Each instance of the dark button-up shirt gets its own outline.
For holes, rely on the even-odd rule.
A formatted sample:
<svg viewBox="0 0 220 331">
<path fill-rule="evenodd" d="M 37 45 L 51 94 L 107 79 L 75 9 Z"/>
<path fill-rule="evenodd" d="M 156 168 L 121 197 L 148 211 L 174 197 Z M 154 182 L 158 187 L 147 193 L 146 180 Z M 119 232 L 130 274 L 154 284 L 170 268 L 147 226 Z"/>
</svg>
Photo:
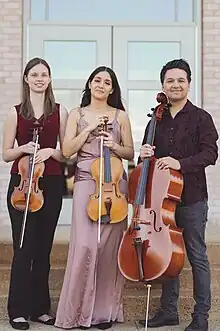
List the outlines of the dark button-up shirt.
<svg viewBox="0 0 220 331">
<path fill-rule="evenodd" d="M 182 110 L 178 112 L 173 119 L 168 109 L 163 114 L 162 120 L 156 126 L 154 145 L 156 146 L 155 155 L 158 158 L 170 156 L 176 159 L 180 162 L 181 168 L 180 170 L 183 175 L 184 185 L 182 197 L 182 203 L 185 205 L 189 205 L 204 199 L 208 198 L 205 171 L 205 166 L 214 165 L 218 157 L 218 148 L 217 146 L 218 134 L 210 114 L 204 110 L 197 107 L 188 100 Z M 148 129 L 147 125 L 142 145 L 146 143 Z"/>
</svg>

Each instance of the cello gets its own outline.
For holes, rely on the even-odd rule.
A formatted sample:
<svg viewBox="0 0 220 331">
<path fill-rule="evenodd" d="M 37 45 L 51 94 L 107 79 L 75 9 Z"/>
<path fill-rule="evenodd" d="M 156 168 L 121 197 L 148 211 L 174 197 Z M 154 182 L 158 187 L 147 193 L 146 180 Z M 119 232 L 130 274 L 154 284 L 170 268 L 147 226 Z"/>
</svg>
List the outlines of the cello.
<svg viewBox="0 0 220 331">
<path fill-rule="evenodd" d="M 120 192 L 119 187 L 119 182 L 123 175 L 124 169 L 121 160 L 117 157 L 110 155 L 110 150 L 105 145 L 103 149 L 103 135 L 101 135 L 100 153 L 100 157 L 93 162 L 91 166 L 91 174 L 96 183 L 96 189 L 95 193 L 91 195 L 87 205 L 87 211 L 88 215 L 92 221 L 96 222 L 98 221 L 100 231 L 100 223 L 104 224 L 117 223 L 123 221 L 127 217 L 128 211 L 128 204 L 125 195 Z M 110 125 L 108 125 L 109 118 L 105 115 L 103 118 L 103 124 L 101 124 L 101 129 L 106 132 L 110 129 Z M 104 155 L 102 154 L 104 149 Z"/>
<path fill-rule="evenodd" d="M 175 214 L 176 205 L 180 200 L 183 187 L 183 178 L 179 171 L 168 169 L 159 170 L 156 165 L 156 157 L 147 157 L 144 161 L 137 166 L 131 173 L 129 179 L 129 201 L 133 206 L 133 213 L 130 225 L 123 235 L 118 254 L 118 265 L 120 270 L 124 277 L 132 281 L 141 281 L 146 282 L 165 277 L 174 277 L 178 275 L 183 268 L 184 260 L 184 243 L 182 235 L 182 229 L 176 227 Z M 164 93 L 158 93 L 156 102 L 161 103 L 152 112 L 146 144 L 153 145 L 154 140 L 156 125 L 162 118 L 163 113 L 169 106 L 168 99 Z"/>
</svg>

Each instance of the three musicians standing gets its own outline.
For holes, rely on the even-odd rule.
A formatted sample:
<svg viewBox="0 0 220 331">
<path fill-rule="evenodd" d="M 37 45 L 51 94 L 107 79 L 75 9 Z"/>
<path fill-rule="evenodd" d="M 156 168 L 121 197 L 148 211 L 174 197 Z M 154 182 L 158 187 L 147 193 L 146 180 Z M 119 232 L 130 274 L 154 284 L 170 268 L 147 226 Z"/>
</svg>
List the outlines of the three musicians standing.
<svg viewBox="0 0 220 331">
<path fill-rule="evenodd" d="M 51 83 L 51 69 L 43 59 L 34 58 L 27 64 L 23 77 L 23 98 L 21 104 L 14 107 L 5 122 L 3 146 L 3 157 L 6 162 L 14 161 L 11 171 L 11 178 L 8 191 L 8 207 L 12 228 L 14 254 L 12 266 L 8 305 L 10 323 L 14 329 L 25 330 L 29 328 L 28 317 L 35 321 L 67 329 L 75 327 L 86 329 L 92 326 L 101 329 L 109 329 L 115 321 L 123 322 L 123 312 L 122 299 L 124 280 L 117 267 L 117 255 L 123 232 L 126 228 L 126 219 L 116 224 L 101 224 L 101 243 L 97 243 L 97 224 L 89 219 L 86 208 L 90 195 L 94 193 L 95 183 L 91 176 L 91 166 L 94 160 L 100 157 L 100 118 L 107 115 L 112 126 L 112 133 L 104 132 L 104 146 L 108 147 L 113 155 L 120 159 L 133 160 L 134 150 L 130 122 L 122 104 L 120 88 L 115 73 L 108 67 L 99 67 L 91 74 L 86 84 L 80 107 L 71 111 L 67 121 L 67 111 L 63 106 L 55 103 Z M 178 226 L 184 228 L 184 238 L 187 254 L 192 267 L 194 282 L 194 297 L 196 301 L 192 323 L 184 330 L 189 331 L 208 331 L 208 312 L 210 308 L 210 269 L 206 253 L 205 234 L 207 215 L 207 191 L 205 173 L 205 167 L 216 162 L 218 135 L 210 115 L 192 104 L 188 99 L 188 92 L 191 80 L 190 66 L 182 59 L 168 62 L 161 71 L 161 81 L 163 89 L 172 105 L 164 114 L 156 129 L 155 142 L 153 147 L 146 144 L 147 126 L 140 154 L 140 161 L 155 154 L 158 159 L 157 163 L 159 168 L 171 168 L 182 172 L 184 180 L 184 188 L 181 204 L 177 207 L 176 218 Z M 77 153 L 77 164 L 74 187 L 72 225 L 67 266 L 57 312 L 56 320 L 50 314 L 50 302 L 48 280 L 50 265 L 50 256 L 54 235 L 62 204 L 62 176 L 59 162 L 63 159 L 62 153 L 66 159 Z M 35 145 L 32 141 L 31 130 L 35 125 L 42 128 L 39 138 L 39 143 L 35 163 L 45 163 L 45 172 L 39 183 L 44 195 L 44 205 L 38 212 L 28 214 L 23 247 L 19 248 L 19 243 L 23 217 L 23 213 L 12 206 L 11 197 L 15 186 L 19 185 L 19 161 L 23 155 L 33 154 Z M 179 278 L 163 283 L 163 293 L 161 299 L 161 307 L 153 319 L 148 322 L 149 327 L 179 324 L 177 302 L 179 291 Z M 125 172 L 119 183 L 121 193 L 127 195 L 127 180 Z M 62 147 L 62 152 L 57 148 L 58 139 Z M 13 146 L 17 139 L 18 147 Z"/>
</svg>

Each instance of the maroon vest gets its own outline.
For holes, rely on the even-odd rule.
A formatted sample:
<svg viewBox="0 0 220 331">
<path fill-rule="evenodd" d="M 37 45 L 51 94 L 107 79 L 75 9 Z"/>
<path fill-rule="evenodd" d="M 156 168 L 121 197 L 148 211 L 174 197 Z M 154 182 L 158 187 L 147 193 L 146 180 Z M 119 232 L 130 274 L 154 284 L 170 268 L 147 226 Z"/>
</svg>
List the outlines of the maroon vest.
<svg viewBox="0 0 220 331">
<path fill-rule="evenodd" d="M 41 149 L 46 148 L 51 148 L 56 149 L 58 138 L 60 126 L 60 105 L 56 103 L 56 110 L 49 116 L 45 119 L 43 115 L 37 122 L 42 126 L 42 130 L 39 135 L 39 144 Z M 32 135 L 33 129 L 36 125 L 36 118 L 29 120 L 25 119 L 21 116 L 20 111 L 20 105 L 16 105 L 15 108 L 17 112 L 17 127 L 16 138 L 18 146 L 26 144 L 32 140 Z M 45 166 L 44 175 L 61 175 L 61 166 L 59 162 L 50 157 L 50 158 L 45 161 Z M 11 169 L 11 174 L 18 174 L 18 162 L 22 156 L 17 159 L 14 162 Z"/>
</svg>

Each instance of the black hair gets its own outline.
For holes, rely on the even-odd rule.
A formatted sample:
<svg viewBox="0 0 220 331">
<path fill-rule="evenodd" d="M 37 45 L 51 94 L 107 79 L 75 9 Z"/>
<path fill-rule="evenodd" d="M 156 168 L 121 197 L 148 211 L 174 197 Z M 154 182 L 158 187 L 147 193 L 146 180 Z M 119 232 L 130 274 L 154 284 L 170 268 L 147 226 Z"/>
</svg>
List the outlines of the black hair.
<svg viewBox="0 0 220 331">
<path fill-rule="evenodd" d="M 91 83 L 95 76 L 100 72 L 107 71 L 109 74 L 111 78 L 112 82 L 112 87 L 113 91 L 108 97 L 107 104 L 112 107 L 118 109 L 125 110 L 121 98 L 121 90 L 115 73 L 111 68 L 103 66 L 100 66 L 93 71 L 89 77 L 85 85 L 85 89 L 84 89 L 80 107 L 84 107 L 88 106 L 91 102 L 91 92 L 89 87 L 89 83 Z"/>
<path fill-rule="evenodd" d="M 162 85 L 163 85 L 165 77 L 165 75 L 168 70 L 175 69 L 180 69 L 185 71 L 187 75 L 187 79 L 190 84 L 191 80 L 191 70 L 189 65 L 187 61 L 183 59 L 175 59 L 171 61 L 170 61 L 164 65 L 160 73 L 160 80 Z"/>
</svg>

